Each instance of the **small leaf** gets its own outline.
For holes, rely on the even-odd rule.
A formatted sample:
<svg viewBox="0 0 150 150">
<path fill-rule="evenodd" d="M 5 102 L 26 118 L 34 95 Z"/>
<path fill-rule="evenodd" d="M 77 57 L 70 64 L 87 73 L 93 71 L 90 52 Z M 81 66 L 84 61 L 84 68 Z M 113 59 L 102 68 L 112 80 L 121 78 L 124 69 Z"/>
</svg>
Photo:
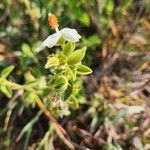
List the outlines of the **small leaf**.
<svg viewBox="0 0 150 150">
<path fill-rule="evenodd" d="M 84 13 L 82 13 L 82 14 L 79 18 L 80 21 L 83 25 L 88 26 L 90 25 L 90 18 L 88 14 Z"/>
<path fill-rule="evenodd" d="M 34 107 L 35 107 L 36 100 L 37 102 L 39 99 L 38 94 L 35 92 L 28 92 L 28 91 L 22 96 L 24 97 L 22 97 L 25 102 L 27 105 L 30 104 Z"/>
<path fill-rule="evenodd" d="M 67 88 L 68 84 L 68 81 L 66 77 L 62 75 L 57 77 L 56 77 L 53 84 L 55 90 L 60 92 L 64 92 Z"/>
<path fill-rule="evenodd" d="M 46 69 L 52 67 L 58 66 L 59 64 L 60 63 L 58 58 L 54 56 L 50 56 L 49 58 L 48 56 L 48 60 L 45 66 Z"/>
<path fill-rule="evenodd" d="M 35 78 L 30 71 L 27 71 L 24 75 L 24 77 L 26 82 L 30 81 L 34 81 L 35 79 Z"/>
<path fill-rule="evenodd" d="M 122 8 L 121 10 L 123 11 L 127 11 L 129 8 L 129 6 L 130 8 L 133 2 L 133 0 L 125 0 L 127 1 L 123 1 Z"/>
<path fill-rule="evenodd" d="M 64 48 L 63 46 L 63 53 L 67 56 L 71 54 L 74 50 L 75 48 L 75 43 L 67 42 L 67 44 L 65 44 Z"/>
<path fill-rule="evenodd" d="M 12 96 L 12 89 L 8 86 L 4 85 L 0 85 L 0 91 L 5 94 L 8 98 L 11 98 Z"/>
<path fill-rule="evenodd" d="M 84 45 L 86 45 L 88 47 L 94 47 L 92 46 L 96 47 L 94 46 L 101 44 L 101 39 L 97 36 L 99 35 L 94 34 L 88 38 L 84 39 L 86 38 L 83 38 Z"/>
<path fill-rule="evenodd" d="M 84 58 L 85 54 L 86 47 L 85 49 L 85 47 L 81 49 L 79 49 L 77 50 L 72 53 L 68 56 L 68 64 L 73 65 L 78 63 Z"/>
<path fill-rule="evenodd" d="M 27 9 L 30 9 L 30 1 L 28 0 L 23 0 L 22 2 L 26 5 Z"/>
<path fill-rule="evenodd" d="M 5 68 L 1 71 L 0 75 L 2 78 L 6 78 L 11 72 L 14 68 L 14 66 L 10 65 L 12 66 L 9 66 Z"/>
<path fill-rule="evenodd" d="M 72 109 L 76 109 L 79 108 L 79 105 L 77 100 L 75 96 L 71 95 L 69 99 L 68 98 L 67 102 L 70 108 L 71 107 Z"/>
<path fill-rule="evenodd" d="M 82 75 L 86 75 L 92 73 L 92 70 L 88 67 L 84 65 L 79 64 L 77 67 L 77 74 Z"/>
<path fill-rule="evenodd" d="M 73 84 L 71 83 L 70 82 L 64 94 L 64 100 L 66 100 L 71 96 L 73 89 Z"/>
<path fill-rule="evenodd" d="M 33 57 L 33 53 L 29 45 L 25 43 L 22 45 L 23 56 L 24 55 L 26 57 Z"/>
<path fill-rule="evenodd" d="M 72 78 L 74 81 L 76 78 L 76 71 L 77 73 L 76 68 L 72 68 L 68 66 L 67 68 L 67 72 L 71 79 Z"/>
<path fill-rule="evenodd" d="M 111 0 L 106 0 L 104 6 L 105 4 L 105 8 L 107 15 L 111 15 L 113 11 L 114 7 L 114 2 Z"/>
<path fill-rule="evenodd" d="M 65 41 L 63 37 L 61 36 L 58 41 L 57 44 L 58 45 L 64 45 Z"/>
</svg>

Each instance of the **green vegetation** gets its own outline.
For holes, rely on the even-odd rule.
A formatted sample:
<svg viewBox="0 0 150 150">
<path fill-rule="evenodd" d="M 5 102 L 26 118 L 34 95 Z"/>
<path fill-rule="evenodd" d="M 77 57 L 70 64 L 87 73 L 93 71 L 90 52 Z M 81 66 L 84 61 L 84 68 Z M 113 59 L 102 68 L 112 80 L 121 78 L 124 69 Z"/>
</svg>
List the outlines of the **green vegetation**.
<svg viewBox="0 0 150 150">
<path fill-rule="evenodd" d="M 54 0 L 20 0 L 16 1 L 10 0 L 2 0 L 0 4 L 0 108 L 0 149 L 6 149 L 10 150 L 19 149 L 27 150 L 70 149 L 81 149 L 124 150 L 129 149 L 146 150 L 150 149 L 150 108 L 149 104 L 150 94 L 150 35 L 150 4 L 149 0 L 82 0 L 62 0 L 58 1 Z M 57 16 L 59 24 L 59 34 L 55 27 L 53 31 L 48 23 L 48 13 L 50 12 Z M 53 37 L 46 39 L 49 35 L 53 35 Z M 77 29 L 71 30 L 67 28 Z"/>
</svg>

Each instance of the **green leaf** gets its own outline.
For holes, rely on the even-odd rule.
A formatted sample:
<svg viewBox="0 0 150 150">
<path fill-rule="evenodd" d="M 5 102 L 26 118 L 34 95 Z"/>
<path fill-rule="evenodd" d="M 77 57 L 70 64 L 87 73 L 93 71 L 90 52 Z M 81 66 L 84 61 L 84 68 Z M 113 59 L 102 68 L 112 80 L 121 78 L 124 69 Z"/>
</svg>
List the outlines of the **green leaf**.
<svg viewBox="0 0 150 150">
<path fill-rule="evenodd" d="M 90 25 L 90 17 L 85 13 L 83 13 L 79 18 L 80 21 L 83 25 L 88 26 Z"/>
<path fill-rule="evenodd" d="M 122 11 L 125 11 L 129 9 L 129 6 L 130 8 L 133 2 L 133 0 L 126 0 L 124 1 L 123 2 L 122 7 Z"/>
<path fill-rule="evenodd" d="M 110 15 L 111 15 L 114 8 L 114 4 L 113 0 L 106 0 L 105 3 L 105 9 L 107 14 Z"/>
<path fill-rule="evenodd" d="M 4 85 L 0 85 L 0 91 L 5 94 L 8 98 L 11 98 L 12 96 L 12 91 L 11 87 Z"/>
<path fill-rule="evenodd" d="M 85 39 L 84 37 L 83 40 L 84 44 L 88 47 L 92 47 L 97 45 L 100 44 L 101 44 L 101 40 L 98 36 L 98 35 L 95 34 L 91 36 L 90 37 Z"/>
<path fill-rule="evenodd" d="M 85 47 L 81 49 L 79 49 L 77 50 L 72 53 L 68 56 L 68 64 L 73 65 L 77 64 L 78 63 L 83 59 L 85 55 L 86 47 Z"/>
<path fill-rule="evenodd" d="M 23 96 L 22 99 L 23 97 L 23 99 L 27 105 L 30 104 L 34 107 L 35 107 L 35 104 L 37 100 L 39 100 L 38 94 L 37 93 L 33 91 L 32 92 L 28 91 L 30 92 L 27 91 Z"/>
<path fill-rule="evenodd" d="M 15 90 L 18 89 L 23 88 L 23 86 L 13 82 L 9 81 L 8 80 L 4 78 L 0 78 L 0 85 L 5 85 L 10 87 Z"/>
<path fill-rule="evenodd" d="M 19 139 L 27 132 L 32 129 L 34 124 L 38 121 L 40 116 L 42 113 L 42 111 L 40 111 L 27 123 L 21 131 L 18 137 L 19 137 Z"/>
<path fill-rule="evenodd" d="M 92 73 L 92 70 L 88 67 L 84 65 L 79 64 L 77 67 L 77 74 L 82 75 L 86 75 Z"/>
<path fill-rule="evenodd" d="M 14 68 L 14 66 L 10 65 L 12 66 L 9 66 L 5 68 L 1 71 L 0 75 L 2 78 L 6 78 L 11 72 Z"/>
<path fill-rule="evenodd" d="M 74 50 L 75 48 L 75 43 L 67 42 L 67 44 L 65 44 L 64 48 L 63 46 L 63 53 L 67 56 L 71 54 Z"/>
<path fill-rule="evenodd" d="M 50 58 L 49 56 L 47 62 L 45 66 L 46 69 L 52 67 L 58 66 L 60 63 L 58 58 L 54 56 L 50 56 Z"/>
<path fill-rule="evenodd" d="M 24 3 L 28 10 L 30 9 L 30 1 L 28 0 L 22 0 L 23 4 Z"/>
<path fill-rule="evenodd" d="M 68 85 L 68 81 L 66 77 L 62 75 L 57 77 L 54 79 L 54 81 L 53 86 L 55 90 L 59 92 L 63 92 L 67 89 Z"/>
<path fill-rule="evenodd" d="M 64 94 L 64 100 L 66 100 L 71 96 L 73 89 L 73 84 L 71 83 L 70 82 Z"/>
<path fill-rule="evenodd" d="M 71 95 L 69 99 L 68 98 L 67 102 L 70 108 L 71 107 L 72 109 L 76 109 L 80 107 L 79 106 L 78 101 L 74 95 Z"/>
<path fill-rule="evenodd" d="M 64 45 L 65 41 L 63 37 L 61 36 L 58 41 L 57 44 L 58 45 Z"/>
<path fill-rule="evenodd" d="M 74 81 L 76 78 L 76 71 L 77 73 L 76 68 L 72 68 L 68 66 L 67 68 L 67 72 L 71 79 L 72 78 Z"/>
<path fill-rule="evenodd" d="M 33 57 L 34 55 L 29 45 L 25 43 L 23 45 L 22 43 L 22 47 L 23 55 L 26 57 Z"/>
</svg>

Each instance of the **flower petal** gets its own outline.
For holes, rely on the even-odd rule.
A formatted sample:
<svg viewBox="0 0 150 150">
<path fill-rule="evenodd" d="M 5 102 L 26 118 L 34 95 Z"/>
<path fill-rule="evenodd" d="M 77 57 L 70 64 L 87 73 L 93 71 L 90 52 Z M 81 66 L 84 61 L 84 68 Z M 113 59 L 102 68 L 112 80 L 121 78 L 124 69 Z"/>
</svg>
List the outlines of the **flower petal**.
<svg viewBox="0 0 150 150">
<path fill-rule="evenodd" d="M 41 47 L 40 45 L 37 49 L 36 47 L 36 52 L 39 52 L 43 50 L 46 46 L 41 45 Z"/>
<path fill-rule="evenodd" d="M 72 42 L 76 42 L 79 41 L 79 40 L 81 37 L 77 32 L 75 29 L 67 28 L 63 28 L 60 32 L 65 40 Z"/>
<path fill-rule="evenodd" d="M 61 35 L 60 33 L 55 33 L 47 37 L 44 41 L 42 45 L 45 46 L 49 47 L 50 48 L 54 46 L 55 46 Z"/>
</svg>

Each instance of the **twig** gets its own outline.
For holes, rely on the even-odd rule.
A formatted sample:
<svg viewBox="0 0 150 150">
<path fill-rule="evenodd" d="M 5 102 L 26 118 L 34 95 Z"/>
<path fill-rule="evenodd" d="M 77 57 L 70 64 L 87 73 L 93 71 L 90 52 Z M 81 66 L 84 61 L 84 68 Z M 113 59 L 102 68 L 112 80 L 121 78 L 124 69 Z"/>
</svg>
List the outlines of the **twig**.
<svg viewBox="0 0 150 150">
<path fill-rule="evenodd" d="M 67 134 L 67 132 L 58 124 L 56 120 L 50 113 L 46 108 L 41 100 L 39 99 L 37 102 L 38 107 L 42 110 L 49 120 L 53 123 L 57 124 L 57 126 L 61 131 L 63 134 Z"/>
<path fill-rule="evenodd" d="M 51 122 L 54 126 L 56 132 L 60 139 L 72 150 L 74 150 L 75 149 L 73 145 L 70 141 L 66 139 L 64 135 L 67 135 L 67 133 L 64 128 L 59 125 L 55 119 L 46 108 L 41 100 L 39 100 L 41 99 L 37 100 L 37 104 L 38 106 L 43 112 Z"/>
<path fill-rule="evenodd" d="M 72 150 L 76 149 L 75 148 L 71 142 L 65 138 L 65 137 L 59 129 L 56 124 L 57 123 L 54 124 L 55 130 L 61 140 Z"/>
<path fill-rule="evenodd" d="M 9 101 L 7 105 L 9 108 L 13 102 L 14 101 L 20 96 L 23 94 L 23 89 L 19 89 Z"/>
</svg>

